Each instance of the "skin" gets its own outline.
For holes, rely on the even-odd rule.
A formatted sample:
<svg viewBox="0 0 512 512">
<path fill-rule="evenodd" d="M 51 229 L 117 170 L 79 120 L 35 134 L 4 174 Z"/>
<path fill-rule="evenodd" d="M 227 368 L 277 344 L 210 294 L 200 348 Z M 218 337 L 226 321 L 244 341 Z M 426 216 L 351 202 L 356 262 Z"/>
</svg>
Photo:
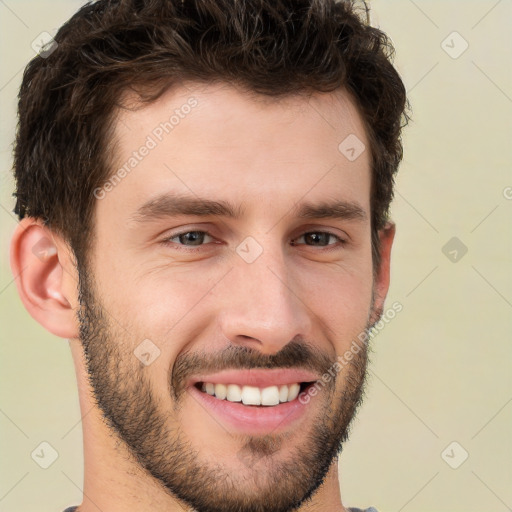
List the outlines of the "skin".
<svg viewBox="0 0 512 512">
<path fill-rule="evenodd" d="M 361 117 L 346 90 L 273 100 L 256 97 L 224 84 L 193 86 L 174 88 L 145 108 L 118 112 L 114 169 L 121 167 L 161 122 L 193 96 L 198 104 L 111 190 L 95 203 L 95 236 L 87 268 L 79 270 L 66 242 L 36 219 L 25 218 L 16 229 L 11 242 L 11 263 L 21 299 L 31 315 L 49 331 L 69 340 L 77 376 L 84 438 L 84 499 L 79 512 L 136 510 L 143 512 L 191 510 L 189 497 L 168 492 L 179 478 L 178 460 L 211 470 L 199 479 L 214 508 L 216 494 L 252 501 L 244 510 L 256 510 L 258 496 L 283 500 L 275 510 L 285 510 L 286 498 L 311 496 L 299 507 L 300 512 L 343 511 L 335 445 L 344 441 L 361 393 L 366 362 L 364 349 L 309 403 L 302 418 L 263 437 L 238 432 L 200 406 L 175 373 L 177 367 L 198 355 L 196 366 L 189 366 L 189 377 L 204 364 L 223 365 L 227 347 L 240 352 L 244 368 L 264 360 L 280 364 L 280 355 L 289 353 L 293 367 L 295 344 L 311 347 L 311 360 L 320 375 L 323 361 L 336 361 L 380 315 L 389 284 L 390 255 L 395 229 L 391 222 L 381 232 L 381 265 L 373 277 L 370 230 L 370 155 L 368 149 L 351 162 L 337 149 L 340 142 L 353 133 L 369 148 Z M 134 215 L 145 202 L 164 192 L 186 194 L 238 204 L 245 210 L 239 219 L 211 216 L 164 216 L 140 223 Z M 336 199 L 359 205 L 366 218 L 338 219 L 299 219 L 293 213 L 294 206 L 305 201 L 315 204 Z M 246 262 L 235 250 L 248 235 L 256 240 L 263 251 L 253 263 Z M 152 364 L 144 366 L 132 352 L 147 338 L 161 351 Z M 327 433 L 333 447 L 324 469 L 315 466 L 319 432 Z M 209 232 L 202 245 L 194 245 L 175 234 L 196 231 Z M 335 237 L 326 237 L 327 247 L 301 235 L 329 231 L 347 242 L 341 245 Z M 284 467 L 298 468 L 288 476 L 294 485 L 275 484 Z M 43 238 L 51 249 L 44 258 L 31 251 Z M 180 483 L 193 487 L 184 475 Z M 222 482 L 235 486 L 228 493 Z M 172 446 L 182 457 L 173 458 Z M 175 395 L 169 381 L 177 384 Z M 225 477 L 208 479 L 207 474 Z"/>
</svg>

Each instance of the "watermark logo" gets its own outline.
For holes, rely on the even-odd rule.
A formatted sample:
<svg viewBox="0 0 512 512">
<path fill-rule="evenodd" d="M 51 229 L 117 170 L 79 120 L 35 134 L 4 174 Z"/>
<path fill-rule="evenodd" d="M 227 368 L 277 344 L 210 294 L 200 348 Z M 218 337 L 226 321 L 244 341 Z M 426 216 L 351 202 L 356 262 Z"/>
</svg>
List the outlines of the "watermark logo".
<svg viewBox="0 0 512 512">
<path fill-rule="evenodd" d="M 49 258 L 57 253 L 57 249 L 52 241 L 48 237 L 44 236 L 32 247 L 32 252 L 36 257 L 42 261 L 46 261 Z"/>
<path fill-rule="evenodd" d="M 252 263 L 262 254 L 263 250 L 262 246 L 256 241 L 252 236 L 247 237 L 237 246 L 236 251 L 241 258 L 248 263 Z"/>
<path fill-rule="evenodd" d="M 467 41 L 463 38 L 461 34 L 456 31 L 452 31 L 441 43 L 441 48 L 453 59 L 457 59 L 468 49 L 469 45 Z"/>
<path fill-rule="evenodd" d="M 148 339 L 144 339 L 136 348 L 133 353 L 141 363 L 148 367 L 151 364 L 160 356 L 161 352 L 159 348 L 152 341 Z"/>
<path fill-rule="evenodd" d="M 32 451 L 31 456 L 34 461 L 43 469 L 47 469 L 56 461 L 59 456 L 58 452 L 53 447 L 49 442 L 43 441 Z"/>
<path fill-rule="evenodd" d="M 366 148 L 364 143 L 354 134 L 350 134 L 339 144 L 338 149 L 349 161 L 353 162 L 364 152 Z"/>
<path fill-rule="evenodd" d="M 465 255 L 468 251 L 468 247 L 457 237 L 452 237 L 441 249 L 443 253 L 452 263 L 456 263 L 460 261 Z"/>
<path fill-rule="evenodd" d="M 45 58 L 49 57 L 57 48 L 58 44 L 52 36 L 47 32 L 43 31 L 32 41 L 31 46 L 32 48 L 40 57 Z"/>
<path fill-rule="evenodd" d="M 466 461 L 470 454 L 464 449 L 464 447 L 457 442 L 453 441 L 443 450 L 441 454 L 441 458 L 453 469 L 457 469 Z"/>
</svg>

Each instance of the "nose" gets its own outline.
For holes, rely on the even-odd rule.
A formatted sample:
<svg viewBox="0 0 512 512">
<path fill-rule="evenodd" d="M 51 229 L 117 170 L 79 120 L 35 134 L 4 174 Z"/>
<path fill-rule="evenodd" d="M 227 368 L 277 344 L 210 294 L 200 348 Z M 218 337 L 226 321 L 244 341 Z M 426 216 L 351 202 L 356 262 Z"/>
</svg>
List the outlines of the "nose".
<svg viewBox="0 0 512 512">
<path fill-rule="evenodd" d="M 311 324 L 311 312 L 303 300 L 307 300 L 293 284 L 292 272 L 280 252 L 274 257 L 266 250 L 262 255 L 255 261 L 248 263 L 236 255 L 234 257 L 235 268 L 231 271 L 223 287 L 218 317 L 222 334 L 232 343 L 257 349 L 263 354 L 274 354 L 280 350 L 297 336 L 309 339 Z"/>
</svg>

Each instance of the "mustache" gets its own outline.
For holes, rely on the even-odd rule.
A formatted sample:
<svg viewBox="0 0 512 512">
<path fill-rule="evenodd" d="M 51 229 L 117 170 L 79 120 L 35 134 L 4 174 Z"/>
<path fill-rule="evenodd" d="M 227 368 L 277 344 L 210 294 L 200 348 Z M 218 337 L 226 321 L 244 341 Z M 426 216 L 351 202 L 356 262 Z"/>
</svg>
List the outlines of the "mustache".
<svg viewBox="0 0 512 512">
<path fill-rule="evenodd" d="M 335 356 L 332 357 L 308 342 L 294 339 L 286 345 L 278 352 L 274 354 L 263 354 L 256 349 L 237 345 L 230 345 L 217 353 L 209 353 L 205 351 L 190 353 L 183 353 L 177 357 L 171 373 L 170 384 L 171 391 L 177 401 L 185 391 L 187 382 L 193 375 L 219 372 L 224 370 L 271 369 L 296 368 L 308 370 L 316 373 L 319 377 L 326 373 L 335 361 Z"/>
</svg>

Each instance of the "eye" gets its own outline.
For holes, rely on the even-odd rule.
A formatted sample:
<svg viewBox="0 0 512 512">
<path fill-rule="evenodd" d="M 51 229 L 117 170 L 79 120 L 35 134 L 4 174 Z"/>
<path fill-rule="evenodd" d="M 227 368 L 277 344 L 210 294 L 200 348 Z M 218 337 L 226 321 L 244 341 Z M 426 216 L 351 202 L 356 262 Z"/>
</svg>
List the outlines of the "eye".
<svg viewBox="0 0 512 512">
<path fill-rule="evenodd" d="M 330 246 L 336 245 L 336 240 L 340 245 L 344 245 L 346 241 L 335 234 L 330 232 L 322 231 L 311 232 L 305 233 L 296 239 L 292 241 L 292 245 L 296 245 L 298 240 L 304 239 L 306 245 L 310 245 L 319 247 Z M 331 238 L 335 239 L 335 243 L 328 243 Z"/>
<path fill-rule="evenodd" d="M 196 230 L 192 231 L 186 231 L 178 233 L 164 239 L 161 243 L 167 246 L 172 246 L 177 249 L 181 247 L 189 247 L 192 252 L 194 247 L 199 248 L 209 242 L 214 242 L 215 238 L 206 231 Z M 334 248 L 339 245 L 343 246 L 347 242 L 336 234 L 325 231 L 314 231 L 305 233 L 299 237 L 291 241 L 291 246 L 300 245 L 306 245 L 314 247 L 325 247 Z M 302 238 L 305 241 L 301 242 Z"/>
<path fill-rule="evenodd" d="M 205 237 L 213 238 L 207 231 L 188 231 L 176 234 L 163 240 L 162 243 L 165 245 L 182 245 L 186 247 L 193 246 L 191 247 L 203 245 L 205 241 Z"/>
</svg>

